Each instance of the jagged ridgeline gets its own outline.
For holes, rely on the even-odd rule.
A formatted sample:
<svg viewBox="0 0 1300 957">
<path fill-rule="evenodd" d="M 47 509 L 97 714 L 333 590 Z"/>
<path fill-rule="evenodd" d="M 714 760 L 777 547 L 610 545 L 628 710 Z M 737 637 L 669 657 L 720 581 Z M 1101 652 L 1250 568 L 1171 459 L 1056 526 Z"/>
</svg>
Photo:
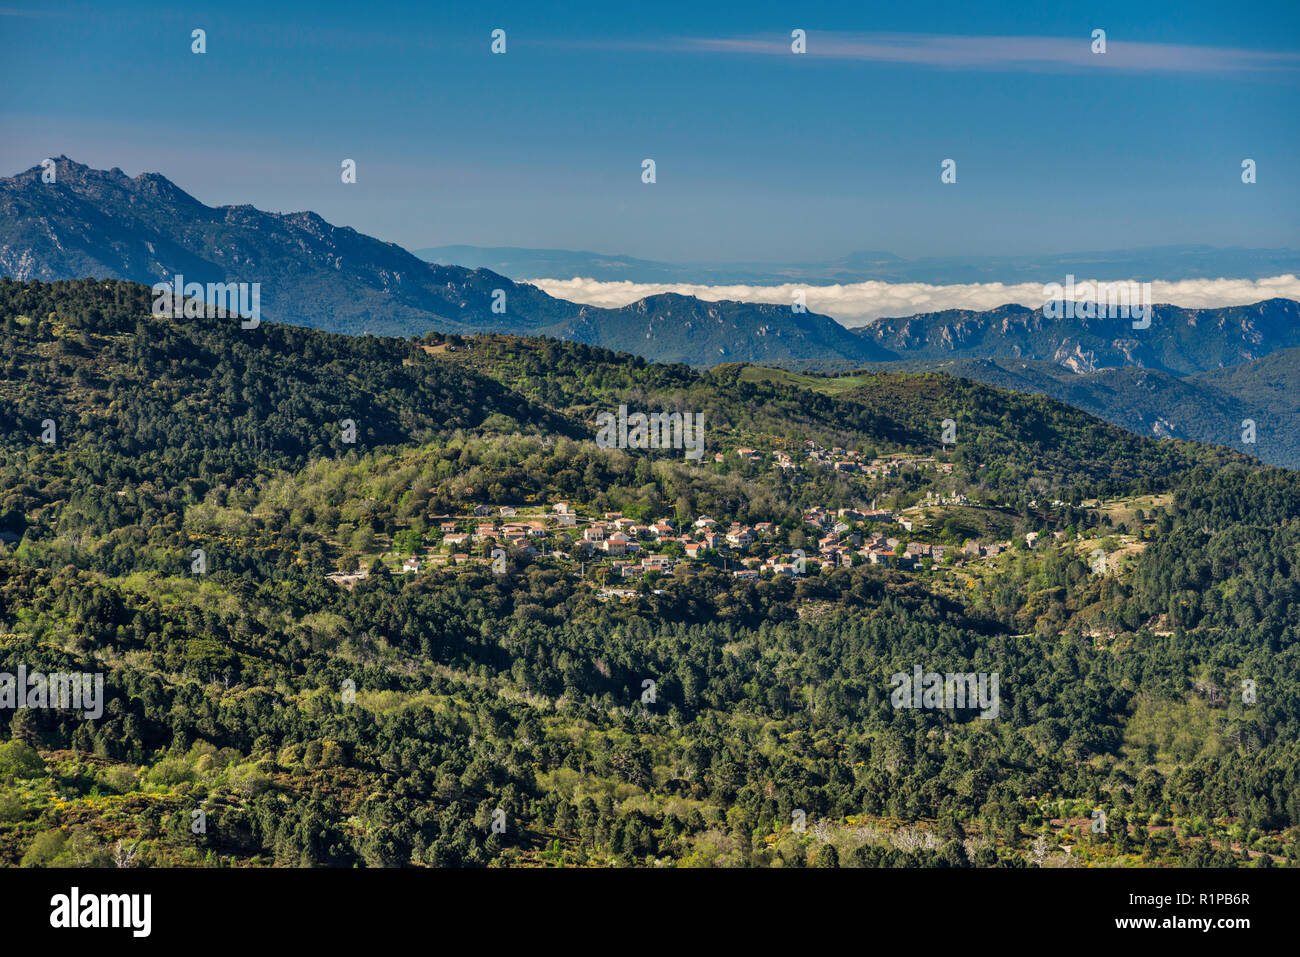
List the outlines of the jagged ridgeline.
<svg viewBox="0 0 1300 957">
<path fill-rule="evenodd" d="M 774 364 L 815 371 L 939 371 L 995 386 L 1050 396 L 1138 434 L 1228 446 L 1277 466 L 1300 466 L 1300 303 L 1282 298 L 1219 308 L 1185 308 L 1155 303 L 1144 330 L 1124 317 L 1060 316 L 1012 303 L 983 311 L 953 310 L 883 319 L 851 330 L 831 318 L 781 303 L 712 301 L 671 293 L 648 296 L 617 309 L 568 302 L 488 269 L 427 262 L 396 245 L 329 223 L 313 212 L 270 213 L 248 205 L 209 207 L 157 172 L 129 177 L 120 170 L 96 170 L 60 156 L 51 163 L 56 180 L 45 183 L 41 166 L 0 180 L 0 274 L 20 280 L 66 280 L 87 277 L 236 286 L 258 304 L 260 318 L 355 335 L 423 336 L 426 332 L 546 336 L 703 368 L 736 362 Z M 868 256 L 857 265 L 870 268 L 876 257 Z"/>
<path fill-rule="evenodd" d="M 43 183 L 40 166 L 0 181 L 0 274 L 23 280 L 63 280 L 89 276 L 152 283 L 178 275 L 200 282 L 259 283 L 262 318 L 352 334 L 421 335 L 430 330 L 449 332 L 493 331 L 526 335 L 546 334 L 693 364 L 787 357 L 884 358 L 880 351 L 828 317 L 771 304 L 715 303 L 672 294 L 649 297 L 617 310 L 586 306 L 551 297 L 533 285 L 514 281 L 489 270 L 429 264 L 398 246 L 328 222 L 313 212 L 269 213 L 248 205 L 209 207 L 156 172 L 128 178 L 120 169 L 97 170 L 59 156 L 56 183 Z"/>
<path fill-rule="evenodd" d="M 209 207 L 157 172 L 128 177 L 120 169 L 96 170 L 63 156 L 55 158 L 56 182 L 44 183 L 40 165 L 0 181 L 0 274 L 21 280 L 64 280 L 89 276 L 152 283 L 179 275 L 196 282 L 260 283 L 263 318 L 351 334 L 422 335 L 426 332 L 495 332 L 572 339 L 661 361 L 706 366 L 732 362 L 866 363 L 880 361 L 1005 358 L 1047 361 L 1079 373 L 1127 365 L 1185 375 L 1259 359 L 1279 349 L 1300 347 L 1300 302 L 1279 299 L 1212 310 L 1156 305 L 1149 330 L 1135 333 L 1128 319 L 1049 318 L 1043 311 L 1010 304 L 982 312 L 955 310 L 885 319 L 851 330 L 826 315 L 791 309 L 791 303 L 716 302 L 670 293 L 649 296 L 617 309 L 568 302 L 488 269 L 426 262 L 401 247 L 328 222 L 313 212 L 271 213 L 248 205 Z"/>
</svg>

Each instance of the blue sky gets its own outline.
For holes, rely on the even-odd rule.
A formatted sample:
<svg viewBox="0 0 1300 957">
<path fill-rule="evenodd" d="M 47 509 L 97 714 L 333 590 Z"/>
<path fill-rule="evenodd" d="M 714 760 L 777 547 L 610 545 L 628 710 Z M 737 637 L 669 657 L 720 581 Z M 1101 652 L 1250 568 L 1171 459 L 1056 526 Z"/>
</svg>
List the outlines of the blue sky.
<svg viewBox="0 0 1300 957">
<path fill-rule="evenodd" d="M 207 204 L 246 203 L 273 210 L 313 209 L 331 221 L 413 248 L 452 243 L 587 249 L 664 260 L 816 260 L 859 250 L 887 250 L 904 256 L 1036 253 L 1183 243 L 1300 248 L 1300 4 L 1195 3 L 926 4 L 693 3 L 595 4 L 285 4 L 236 2 L 193 7 L 12 1 L 0 11 L 0 174 L 9 175 L 60 153 L 97 167 L 162 172 Z M 1248 156 L 1258 163 L 1258 183 L 1242 185 L 1239 164 Z M 490 31 L 506 29 L 508 53 L 490 54 Z M 807 30 L 808 54 L 788 52 L 794 28 Z M 207 54 L 190 53 L 190 30 L 207 30 Z M 339 182 L 344 157 L 358 162 L 358 183 Z M 1090 34 L 1107 30 L 1108 54 L 1092 56 Z M 641 160 L 655 158 L 658 182 L 641 183 Z M 957 161 L 957 184 L 940 183 L 940 163 Z"/>
</svg>

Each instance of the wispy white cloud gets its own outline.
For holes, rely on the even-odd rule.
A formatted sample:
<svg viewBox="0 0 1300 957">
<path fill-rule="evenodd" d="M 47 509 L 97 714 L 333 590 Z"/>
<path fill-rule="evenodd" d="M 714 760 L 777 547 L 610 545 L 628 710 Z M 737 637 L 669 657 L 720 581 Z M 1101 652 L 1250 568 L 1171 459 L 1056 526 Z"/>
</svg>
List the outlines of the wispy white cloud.
<svg viewBox="0 0 1300 957">
<path fill-rule="evenodd" d="M 1174 72 L 1205 73 L 1300 70 L 1300 52 L 1129 41 L 1117 35 L 1108 39 L 1105 53 L 1093 53 L 1090 33 L 1076 37 L 1018 36 L 988 36 L 876 33 L 823 33 L 809 31 L 806 56 L 866 62 L 905 64 L 938 68 L 1041 72 L 1068 72 L 1094 69 L 1127 72 Z M 786 35 L 679 39 L 677 49 L 719 53 L 791 56 L 791 39 Z"/>
<path fill-rule="evenodd" d="M 791 304 L 797 291 L 805 293 L 808 310 L 827 315 L 849 327 L 862 325 L 883 317 L 896 317 L 949 309 L 985 310 L 1012 303 L 1037 309 L 1046 299 L 1043 283 L 990 283 L 945 285 L 875 282 L 829 285 L 787 284 L 766 286 L 738 285 L 653 284 L 574 278 L 526 280 L 553 296 L 585 304 L 617 308 L 648 296 L 668 292 L 692 296 L 709 301 L 733 300 L 745 302 Z M 1152 301 L 1192 308 L 1208 308 L 1247 304 L 1270 298 L 1300 299 L 1300 278 L 1289 274 L 1261 279 L 1195 279 L 1151 282 Z M 1089 280 L 1075 279 L 1078 286 Z"/>
</svg>

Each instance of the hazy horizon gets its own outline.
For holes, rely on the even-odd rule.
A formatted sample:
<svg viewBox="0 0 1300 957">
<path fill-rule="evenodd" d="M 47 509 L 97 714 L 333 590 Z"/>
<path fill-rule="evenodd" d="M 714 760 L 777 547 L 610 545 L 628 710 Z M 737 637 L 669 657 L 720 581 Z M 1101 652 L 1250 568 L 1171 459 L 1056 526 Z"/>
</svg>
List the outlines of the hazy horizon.
<svg viewBox="0 0 1300 957">
<path fill-rule="evenodd" d="M 1249 17 L 1211 3 L 1162 3 L 1140 10 L 1109 2 L 1031 11 L 940 2 L 920 12 L 829 3 L 720 10 L 679 3 L 575 13 L 568 7 L 507 3 L 485 12 L 389 5 L 384 28 L 359 27 L 352 10 L 236 2 L 203 14 L 157 9 L 137 3 L 106 12 L 56 1 L 0 9 L 0 170 L 10 175 L 60 152 L 95 167 L 160 172 L 210 205 L 249 204 L 268 210 L 305 210 L 409 249 L 452 243 L 607 251 L 662 261 L 822 261 L 865 248 L 907 256 L 1030 255 L 1042 246 L 1079 250 L 1192 244 L 1300 248 L 1299 120 L 1292 107 L 1300 81 L 1300 14 L 1292 3 L 1252 4 Z M 357 163 L 356 183 L 339 181 L 345 158 Z M 194 29 L 205 30 L 206 53 L 191 52 Z M 1243 184 L 1241 163 L 1256 163 L 1256 182 Z M 645 159 L 655 160 L 655 183 L 641 181 Z M 954 161 L 955 182 L 941 182 L 944 160 Z M 1106 51 L 1094 53 L 1094 30 L 1105 30 Z M 490 50 L 497 29 L 504 31 L 505 53 Z M 792 50 L 795 30 L 804 31 L 806 53 Z"/>
</svg>

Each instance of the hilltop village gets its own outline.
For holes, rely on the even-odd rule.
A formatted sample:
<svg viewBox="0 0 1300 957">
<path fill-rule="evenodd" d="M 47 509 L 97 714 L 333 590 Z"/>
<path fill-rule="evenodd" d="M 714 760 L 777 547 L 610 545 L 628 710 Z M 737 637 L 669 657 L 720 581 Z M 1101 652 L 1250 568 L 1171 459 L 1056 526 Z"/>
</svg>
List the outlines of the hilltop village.
<svg viewBox="0 0 1300 957">
<path fill-rule="evenodd" d="M 565 501 L 511 505 L 476 504 L 461 514 L 430 514 L 425 534 L 394 536 L 392 548 L 377 555 L 394 574 L 417 574 L 438 568 L 492 564 L 520 554 L 566 568 L 601 585 L 600 597 L 627 597 L 635 592 L 619 585 L 670 574 L 679 564 L 710 563 L 739 579 L 806 575 L 864 564 L 919 571 L 941 567 L 958 568 L 974 560 L 993 558 L 1014 549 L 1036 549 L 1047 534 L 1058 542 L 1071 537 L 1066 531 L 1026 531 L 1013 537 L 964 536 L 939 521 L 948 509 L 987 507 L 970 502 L 964 492 L 927 492 L 903 508 L 812 506 L 795 522 L 735 522 L 705 514 L 694 516 L 665 515 L 637 520 L 617 511 L 598 511 Z M 902 455 L 875 458 L 854 450 L 820 447 L 810 440 L 803 449 L 766 451 L 743 447 L 711 455 L 712 462 L 722 465 L 731 455 L 749 463 L 781 470 L 827 469 L 860 477 L 865 482 L 912 473 L 937 480 L 953 474 L 954 464 L 932 456 Z M 365 561 L 328 577 L 347 588 L 368 575 Z"/>
</svg>

